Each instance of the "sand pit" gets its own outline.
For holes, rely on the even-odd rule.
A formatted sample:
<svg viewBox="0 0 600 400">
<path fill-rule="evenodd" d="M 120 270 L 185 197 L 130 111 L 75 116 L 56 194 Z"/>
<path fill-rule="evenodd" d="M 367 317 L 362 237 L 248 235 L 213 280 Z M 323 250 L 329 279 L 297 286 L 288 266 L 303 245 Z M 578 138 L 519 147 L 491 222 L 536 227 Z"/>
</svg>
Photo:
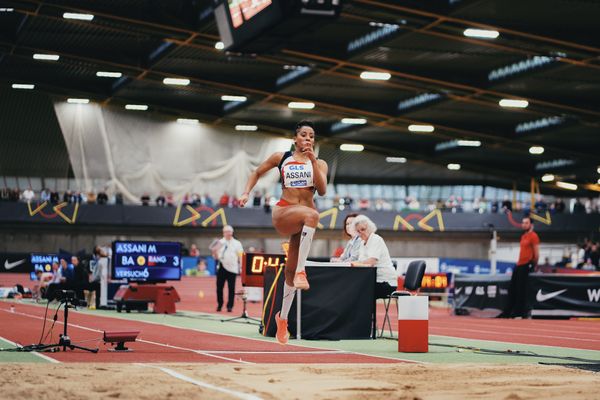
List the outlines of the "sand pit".
<svg viewBox="0 0 600 400">
<path fill-rule="evenodd" d="M 381 365 L 338 365 L 324 364 L 298 365 L 184 364 L 72 364 L 0 364 L 0 397 L 10 399 L 104 399 L 108 398 L 125 399 L 232 399 L 250 395 L 265 399 L 499 399 L 597 399 L 600 386 L 600 376 L 596 373 L 556 366 L 530 365 L 483 365 L 461 364 L 445 365 L 421 364 Z M 184 381 L 185 377 L 193 379 L 203 387 Z M 221 392 L 210 386 L 224 388 L 232 392 Z M 181 374 L 179 378 L 169 375 L 169 371 Z"/>
</svg>

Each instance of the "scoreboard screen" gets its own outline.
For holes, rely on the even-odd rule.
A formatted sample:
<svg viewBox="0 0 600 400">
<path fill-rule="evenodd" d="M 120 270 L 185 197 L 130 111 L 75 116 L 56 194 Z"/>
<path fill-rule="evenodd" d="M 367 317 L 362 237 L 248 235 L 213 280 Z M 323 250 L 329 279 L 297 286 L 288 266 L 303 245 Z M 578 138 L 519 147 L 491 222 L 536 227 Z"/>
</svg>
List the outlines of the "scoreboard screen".
<svg viewBox="0 0 600 400">
<path fill-rule="evenodd" d="M 37 280 L 36 273 L 37 271 L 46 272 L 52 272 L 52 265 L 54 262 L 59 263 L 59 255 L 52 253 L 31 253 L 30 258 L 30 263 L 34 269 L 30 273 L 31 280 Z"/>
<path fill-rule="evenodd" d="M 128 281 L 145 282 L 162 282 L 168 280 L 181 280 L 181 244 L 177 242 L 126 241 L 115 241 L 112 245 L 113 256 L 112 261 L 112 275 L 113 279 L 127 279 Z"/>
<path fill-rule="evenodd" d="M 263 287 L 264 273 L 267 268 L 277 268 L 285 265 L 286 259 L 285 255 L 281 254 L 244 253 L 242 260 L 242 283 L 244 286 L 255 287 Z"/>
<path fill-rule="evenodd" d="M 215 7 L 214 12 L 220 36 L 226 50 L 233 50 L 237 49 L 265 31 L 277 23 L 282 19 L 283 15 L 281 7 L 281 0 L 214 0 Z"/>
</svg>

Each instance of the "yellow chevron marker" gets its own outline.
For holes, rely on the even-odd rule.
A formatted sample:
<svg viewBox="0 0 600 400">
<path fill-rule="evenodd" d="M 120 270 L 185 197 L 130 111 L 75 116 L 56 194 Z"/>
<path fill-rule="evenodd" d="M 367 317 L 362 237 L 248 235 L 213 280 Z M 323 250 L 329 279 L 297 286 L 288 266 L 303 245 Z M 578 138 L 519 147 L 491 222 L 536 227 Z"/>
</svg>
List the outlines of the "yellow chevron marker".
<svg viewBox="0 0 600 400">
<path fill-rule="evenodd" d="M 546 213 L 545 218 L 533 213 L 530 213 L 530 217 L 535 220 L 547 225 L 551 225 L 552 221 L 551 220 L 551 215 L 547 210 Z"/>
<path fill-rule="evenodd" d="M 320 219 L 327 216 L 331 216 L 329 227 L 329 229 L 334 229 L 336 224 L 337 218 L 339 211 L 337 208 L 334 207 L 330 209 L 323 212 L 318 215 Z M 319 222 L 317 226 L 320 229 L 324 229 L 324 225 Z"/>
<path fill-rule="evenodd" d="M 219 216 L 221 217 L 222 226 L 224 226 L 228 224 L 225 212 L 223 208 L 220 208 L 220 209 L 216 211 L 208 217 L 202 222 L 202 227 L 207 227 L 210 222 L 211 222 Z"/>
<path fill-rule="evenodd" d="M 394 232 L 399 230 L 399 225 L 402 224 L 406 229 L 410 231 L 414 231 L 415 229 L 411 224 L 399 215 L 396 215 L 394 222 L 393 228 Z"/>
<path fill-rule="evenodd" d="M 426 224 L 427 220 L 428 221 L 435 216 L 437 216 L 438 223 L 438 227 L 439 231 L 444 231 L 445 229 L 442 215 L 440 211 L 441 210 L 435 209 L 434 210 L 424 217 L 418 222 L 418 226 L 424 230 L 431 232 L 433 232 L 435 229 L 429 225 Z"/>
<path fill-rule="evenodd" d="M 45 201 L 34 210 L 31 209 L 31 205 L 30 202 L 27 202 L 27 203 L 29 214 L 31 217 L 38 213 L 40 211 L 46 206 L 48 202 L 46 201 Z"/>
<path fill-rule="evenodd" d="M 79 203 L 75 202 L 75 207 L 72 215 L 71 218 L 68 217 L 60 210 L 65 207 L 70 203 L 64 202 L 61 203 L 53 207 L 53 210 L 64 220 L 68 223 L 70 224 L 74 224 L 76 220 L 77 215 L 79 206 Z"/>
<path fill-rule="evenodd" d="M 189 205 L 186 205 L 186 209 L 192 214 L 192 216 L 180 221 L 179 220 L 181 209 L 181 205 L 178 205 L 176 211 L 175 216 L 173 221 L 173 225 L 179 227 L 183 226 L 192 222 L 202 217 L 201 216 L 194 208 Z"/>
</svg>

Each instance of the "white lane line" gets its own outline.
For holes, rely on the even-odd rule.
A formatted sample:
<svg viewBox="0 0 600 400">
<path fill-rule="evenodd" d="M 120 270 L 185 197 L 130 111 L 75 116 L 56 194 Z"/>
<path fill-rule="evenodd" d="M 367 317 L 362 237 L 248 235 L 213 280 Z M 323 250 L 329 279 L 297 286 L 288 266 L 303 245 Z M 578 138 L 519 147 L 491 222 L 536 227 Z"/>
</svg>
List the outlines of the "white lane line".
<svg viewBox="0 0 600 400">
<path fill-rule="evenodd" d="M 590 339 L 576 338 L 565 336 L 543 335 L 537 335 L 522 333 L 518 333 L 502 332 L 499 334 L 507 336 L 526 337 L 542 338 L 563 339 L 572 341 L 589 342 L 595 343 L 600 341 L 600 340 L 596 339 Z M 461 331 L 497 335 L 500 333 L 486 330 L 478 329 L 447 328 L 432 328 L 432 331 L 439 330 Z"/>
<path fill-rule="evenodd" d="M 60 361 L 56 360 L 38 352 L 32 351 L 34 352 L 29 352 L 43 359 L 52 363 L 60 363 Z M 16 343 L 9 340 L 1 336 L 0 335 L 0 340 L 4 341 L 16 347 L 20 347 Z"/>
<path fill-rule="evenodd" d="M 552 349 L 560 349 L 580 351 L 589 352 L 596 352 L 600 353 L 600 351 L 588 349 L 568 347 L 564 346 L 546 345 L 542 344 L 522 343 L 516 342 L 504 341 L 485 339 L 479 339 L 467 338 L 459 336 L 455 336 L 439 334 L 430 333 L 430 338 L 432 336 L 444 338 L 465 340 L 469 340 L 473 341 L 493 343 L 499 345 L 511 345 L 527 346 L 544 347 Z M 436 345 L 433 342 L 432 345 Z"/>
<path fill-rule="evenodd" d="M 500 323 L 494 324 L 486 324 L 486 326 L 482 326 L 481 324 L 474 323 L 467 321 L 460 321 L 460 327 L 471 327 L 494 330 L 495 333 L 499 329 L 509 328 L 510 329 L 514 328 L 520 331 L 535 332 L 537 337 L 541 333 L 549 332 L 556 334 L 582 334 L 600 337 L 600 332 L 597 333 L 593 332 L 573 332 L 573 330 L 563 326 L 557 326 L 556 329 L 550 328 L 542 328 L 504 325 Z M 436 321 L 432 324 L 434 328 L 452 328 L 456 326 L 454 323 Z"/>
<path fill-rule="evenodd" d="M 219 356 L 214 354 L 210 354 L 205 352 L 201 350 L 196 350 L 177 346 L 150 341 L 142 339 L 137 339 L 136 341 L 142 342 L 155 345 L 162 346 L 179 350 L 189 351 L 192 352 L 209 357 L 211 357 L 228 361 L 245 364 L 254 364 L 254 363 L 237 359 Z"/>
<path fill-rule="evenodd" d="M 153 368 L 158 369 L 176 378 L 195 385 L 230 395 L 243 400 L 262 400 L 262 398 L 254 395 L 236 391 L 218 386 L 213 385 L 202 381 L 197 380 L 168 368 L 144 364 L 135 363 L 138 365 L 147 368 Z"/>
<path fill-rule="evenodd" d="M 237 359 L 229 358 L 203 352 L 202 350 L 198 350 L 175 346 L 163 343 L 158 342 L 154 342 L 142 339 L 138 339 L 135 341 L 143 342 L 159 346 L 192 352 L 198 354 L 203 355 L 209 357 L 220 359 L 233 362 L 247 364 L 254 364 L 252 363 Z M 104 331 L 76 324 L 70 323 L 67 325 L 74 327 L 84 330 L 101 333 L 105 332 Z M 21 312 L 16 312 L 12 312 L 12 313 L 24 316 L 31 318 L 43 320 L 45 318 Z M 64 324 L 64 321 L 57 321 L 58 324 Z M 0 309 L 0 311 L 4 311 L 8 313 L 9 311 Z M 52 319 L 46 318 L 47 321 L 52 321 Z"/>
<path fill-rule="evenodd" d="M 204 352 L 214 354 L 272 354 L 301 355 L 308 354 L 312 355 L 333 354 L 352 354 L 352 352 L 345 351 L 341 350 L 333 350 L 311 351 L 247 351 L 239 350 L 241 351 L 229 350 L 201 350 Z"/>
<path fill-rule="evenodd" d="M 255 341 L 263 343 L 276 343 L 271 339 L 263 339 L 247 337 L 232 334 L 216 332 L 195 328 L 183 327 L 163 322 L 159 322 L 140 320 L 117 315 L 112 316 L 104 315 L 100 315 L 84 312 L 78 312 L 82 315 L 106 318 L 113 318 L 127 321 L 173 328 L 185 331 L 193 331 L 226 337 L 232 337 L 247 340 Z M 348 354 L 351 354 L 363 356 L 371 358 L 376 358 L 408 363 L 425 364 L 424 362 L 414 360 L 381 355 L 375 355 L 354 351 L 348 351 Z M 313 346 L 307 345 L 300 343 L 290 343 L 290 346 L 312 349 L 316 348 Z M 81 327 L 83 329 L 94 330 L 89 328 Z M 0 309 L 0 311 L 4 311 L 8 312 L 8 310 Z M 68 324 L 72 326 L 78 326 L 71 323 Z M 21 315 L 32 316 L 28 314 L 23 314 Z M 37 317 L 35 318 L 44 319 L 41 317 Z M 102 331 L 95 330 L 95 331 L 102 332 Z M 34 307 L 34 305 L 28 305 Z M 236 360 L 238 363 L 240 360 Z"/>
</svg>

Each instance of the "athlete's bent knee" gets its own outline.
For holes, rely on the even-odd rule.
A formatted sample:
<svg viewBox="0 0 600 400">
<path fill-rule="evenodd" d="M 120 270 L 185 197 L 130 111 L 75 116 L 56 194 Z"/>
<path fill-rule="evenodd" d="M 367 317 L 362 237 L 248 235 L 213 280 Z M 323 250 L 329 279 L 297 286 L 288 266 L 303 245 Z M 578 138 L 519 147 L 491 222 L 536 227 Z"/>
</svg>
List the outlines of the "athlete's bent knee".
<svg viewBox="0 0 600 400">
<path fill-rule="evenodd" d="M 304 224 L 309 226 L 312 227 L 316 227 L 318 223 L 319 219 L 319 213 L 315 210 L 310 210 L 310 211 L 306 213 L 304 220 Z"/>
</svg>

